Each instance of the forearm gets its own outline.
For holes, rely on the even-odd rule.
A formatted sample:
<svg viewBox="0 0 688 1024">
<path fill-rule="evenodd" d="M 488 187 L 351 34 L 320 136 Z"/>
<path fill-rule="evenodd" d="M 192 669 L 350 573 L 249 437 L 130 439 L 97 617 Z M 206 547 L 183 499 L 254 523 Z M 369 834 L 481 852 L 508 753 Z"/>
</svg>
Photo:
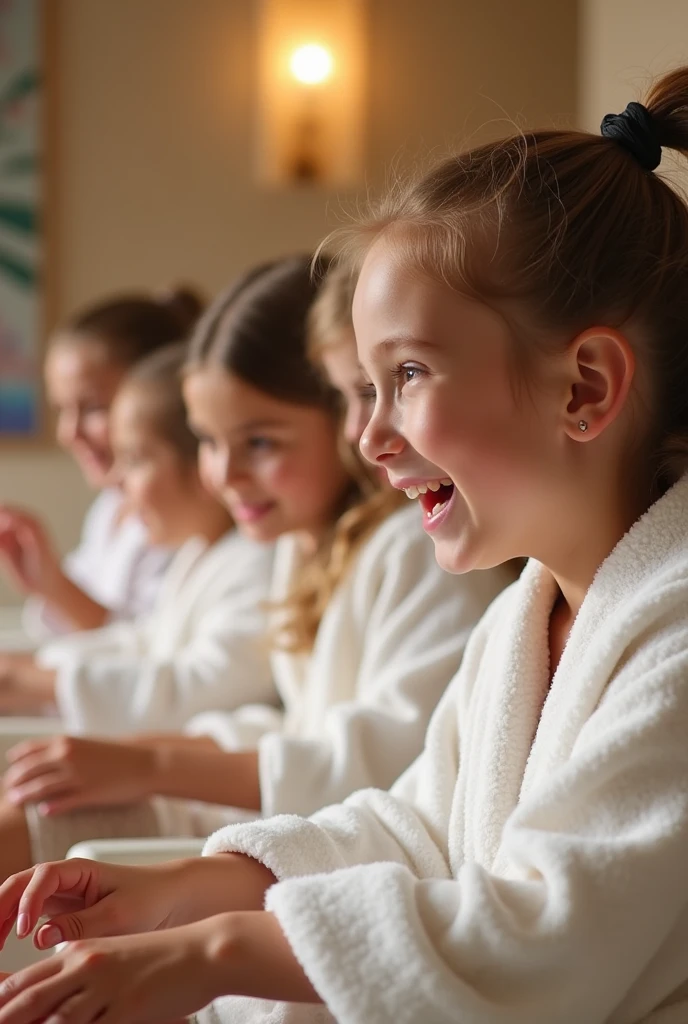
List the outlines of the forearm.
<svg viewBox="0 0 688 1024">
<path fill-rule="evenodd" d="M 171 911 L 165 923 L 166 928 L 193 923 L 221 914 L 263 911 L 266 892 L 277 881 L 271 871 L 258 861 L 240 854 L 219 854 L 214 856 L 193 858 L 157 866 L 151 871 L 160 878 L 167 876 L 172 885 L 175 896 Z"/>
<path fill-rule="evenodd" d="M 257 751 L 225 752 L 209 748 L 204 744 L 187 745 L 159 741 L 152 745 L 156 765 L 153 776 L 153 793 L 159 795 L 194 800 L 257 811 L 261 810 L 261 802 Z"/>
<path fill-rule="evenodd" d="M 96 629 L 106 624 L 109 614 L 109 610 L 93 599 L 68 577 L 64 573 L 60 572 L 51 584 L 42 591 L 38 595 L 54 607 L 73 624 L 75 628 L 83 630 Z"/>
<path fill-rule="evenodd" d="M 295 956 L 275 916 L 271 913 L 262 910 L 223 914 L 204 922 L 207 938 L 208 957 L 216 980 L 215 986 L 218 996 L 233 995 L 287 1002 L 318 1003 L 322 1002 Z"/>
</svg>

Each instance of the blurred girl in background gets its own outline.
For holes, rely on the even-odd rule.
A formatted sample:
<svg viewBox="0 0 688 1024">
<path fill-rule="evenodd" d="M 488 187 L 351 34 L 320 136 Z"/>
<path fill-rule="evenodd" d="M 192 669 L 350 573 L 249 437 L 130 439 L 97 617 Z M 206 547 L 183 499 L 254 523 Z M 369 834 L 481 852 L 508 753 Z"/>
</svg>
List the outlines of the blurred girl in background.
<svg viewBox="0 0 688 1024">
<path fill-rule="evenodd" d="M 61 562 L 40 516 L 8 505 L 0 507 L 0 555 L 14 583 L 29 597 L 25 606 L 24 628 L 35 642 L 66 632 L 100 627 L 112 619 L 130 619 L 151 609 L 171 551 L 150 543 L 142 523 L 129 510 L 120 489 L 111 483 L 112 458 L 109 425 L 109 408 L 125 375 L 137 361 L 161 347 L 186 338 L 203 308 L 200 299 L 190 289 L 178 289 L 161 298 L 136 293 L 106 299 L 75 314 L 51 339 L 45 365 L 45 383 L 48 400 L 56 414 L 56 434 L 59 445 L 74 458 L 89 486 L 100 492 L 85 518 L 79 547 Z"/>
</svg>

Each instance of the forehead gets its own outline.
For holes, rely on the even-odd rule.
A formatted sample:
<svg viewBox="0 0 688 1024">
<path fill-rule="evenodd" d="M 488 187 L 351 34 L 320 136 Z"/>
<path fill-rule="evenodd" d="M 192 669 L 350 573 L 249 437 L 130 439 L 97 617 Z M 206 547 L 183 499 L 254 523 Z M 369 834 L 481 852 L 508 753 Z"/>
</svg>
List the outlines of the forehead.
<svg viewBox="0 0 688 1024">
<path fill-rule="evenodd" d="M 504 323 L 495 311 L 413 268 L 403 265 L 396 256 L 389 241 L 378 239 L 370 249 L 363 264 L 354 298 L 353 319 L 361 361 L 375 356 L 379 347 L 396 342 L 412 341 L 444 346 L 480 332 L 504 331 Z"/>
<path fill-rule="evenodd" d="M 68 336 L 58 337 L 48 352 L 46 360 L 46 374 L 50 385 L 55 388 L 77 387 L 108 388 L 121 379 L 124 370 L 108 361 L 101 346 L 97 344 L 84 344 Z"/>
<path fill-rule="evenodd" d="M 256 423 L 266 425 L 294 425 L 326 414 L 312 407 L 295 405 L 276 398 L 260 390 L 224 368 L 210 364 L 193 370 L 185 377 L 183 389 L 191 420 L 199 426 L 212 423 L 213 427 L 229 432 Z"/>
</svg>

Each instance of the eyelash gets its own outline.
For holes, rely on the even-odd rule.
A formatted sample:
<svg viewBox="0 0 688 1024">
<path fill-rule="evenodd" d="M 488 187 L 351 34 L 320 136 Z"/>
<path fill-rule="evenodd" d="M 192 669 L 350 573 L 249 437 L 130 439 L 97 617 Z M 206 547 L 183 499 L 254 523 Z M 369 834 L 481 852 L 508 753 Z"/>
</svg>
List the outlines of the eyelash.
<svg viewBox="0 0 688 1024">
<path fill-rule="evenodd" d="M 401 383 L 402 385 L 424 375 L 424 371 L 418 367 L 406 363 L 402 364 L 398 364 L 392 371 L 392 376 L 395 381 Z M 412 377 L 405 377 L 409 373 L 416 375 Z"/>
</svg>

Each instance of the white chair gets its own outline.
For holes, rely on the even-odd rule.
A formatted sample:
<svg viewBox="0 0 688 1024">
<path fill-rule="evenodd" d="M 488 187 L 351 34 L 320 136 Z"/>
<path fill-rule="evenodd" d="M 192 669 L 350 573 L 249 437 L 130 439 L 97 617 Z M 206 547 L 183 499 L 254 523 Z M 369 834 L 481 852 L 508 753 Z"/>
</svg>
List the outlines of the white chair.
<svg viewBox="0 0 688 1024">
<path fill-rule="evenodd" d="M 100 839 L 81 842 L 72 847 L 66 855 L 70 858 L 77 857 L 114 864 L 139 865 L 148 865 L 178 859 L 201 856 L 205 840 L 190 838 L 141 838 L 139 839 Z"/>
</svg>

